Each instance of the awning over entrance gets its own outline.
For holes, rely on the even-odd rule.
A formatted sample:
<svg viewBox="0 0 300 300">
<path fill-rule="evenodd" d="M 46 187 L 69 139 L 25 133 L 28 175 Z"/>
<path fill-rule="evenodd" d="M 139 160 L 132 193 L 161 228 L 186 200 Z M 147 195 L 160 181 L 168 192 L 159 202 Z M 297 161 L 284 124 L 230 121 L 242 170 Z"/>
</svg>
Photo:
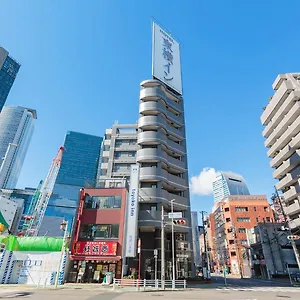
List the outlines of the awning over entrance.
<svg viewBox="0 0 300 300">
<path fill-rule="evenodd" d="M 121 256 L 116 256 L 112 257 L 106 256 L 85 256 L 71 255 L 71 260 L 86 261 L 117 261 L 121 260 Z"/>
</svg>

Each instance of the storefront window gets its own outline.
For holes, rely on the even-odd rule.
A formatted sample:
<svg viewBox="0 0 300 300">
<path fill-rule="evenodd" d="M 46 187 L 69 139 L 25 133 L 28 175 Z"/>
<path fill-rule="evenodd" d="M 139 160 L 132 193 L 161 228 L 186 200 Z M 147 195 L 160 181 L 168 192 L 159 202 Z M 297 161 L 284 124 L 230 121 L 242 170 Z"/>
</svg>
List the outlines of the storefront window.
<svg viewBox="0 0 300 300">
<path fill-rule="evenodd" d="M 109 239 L 117 239 L 119 235 L 119 224 L 90 224 L 85 224 L 80 227 L 79 238 L 79 239 L 84 240 Z"/>
<path fill-rule="evenodd" d="M 91 209 L 107 209 L 120 208 L 121 206 L 121 196 L 95 196 L 91 197 L 86 195 L 85 200 L 84 208 Z"/>
</svg>

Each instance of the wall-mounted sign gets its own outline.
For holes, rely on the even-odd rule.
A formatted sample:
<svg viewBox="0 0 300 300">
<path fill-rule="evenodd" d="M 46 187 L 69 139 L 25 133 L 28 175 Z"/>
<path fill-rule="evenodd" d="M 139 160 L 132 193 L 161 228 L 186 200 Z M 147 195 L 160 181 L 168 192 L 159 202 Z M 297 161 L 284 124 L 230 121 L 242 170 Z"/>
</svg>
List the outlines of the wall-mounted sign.
<svg viewBox="0 0 300 300">
<path fill-rule="evenodd" d="M 117 242 L 95 241 L 80 241 L 76 243 L 75 250 L 75 255 L 91 255 L 108 256 L 112 256 L 116 255 L 117 251 Z"/>
<path fill-rule="evenodd" d="M 125 253 L 126 257 L 136 257 L 137 240 L 137 236 L 138 214 L 138 205 L 139 183 L 139 166 L 140 165 L 136 164 L 131 166 L 130 185 L 128 198 L 127 203 L 126 228 L 126 240 L 125 245 L 126 243 L 125 249 L 126 249 Z"/>
<path fill-rule="evenodd" d="M 153 37 L 152 60 L 152 76 L 158 79 L 182 95 L 182 81 L 181 74 L 180 51 L 180 47 L 178 42 L 176 41 L 159 26 L 155 23 L 153 23 Z"/>
</svg>

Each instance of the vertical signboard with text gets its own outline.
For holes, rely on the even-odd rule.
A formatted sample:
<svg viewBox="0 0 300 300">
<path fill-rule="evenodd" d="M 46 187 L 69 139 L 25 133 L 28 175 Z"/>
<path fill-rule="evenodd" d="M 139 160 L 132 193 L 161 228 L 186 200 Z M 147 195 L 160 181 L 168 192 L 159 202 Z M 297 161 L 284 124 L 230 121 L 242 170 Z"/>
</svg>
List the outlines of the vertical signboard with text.
<svg viewBox="0 0 300 300">
<path fill-rule="evenodd" d="M 136 165 L 131 165 L 131 169 L 130 184 L 128 199 L 127 208 L 127 218 L 126 223 L 127 227 L 126 238 L 126 246 L 125 257 L 136 257 L 137 237 L 138 218 L 138 214 L 139 180 L 139 164 L 134 164 Z"/>
<path fill-rule="evenodd" d="M 153 23 L 153 38 L 152 61 L 152 76 L 161 81 L 181 95 L 182 95 L 182 81 L 181 74 L 180 51 L 180 47 L 178 42 L 176 41 L 159 26 L 155 23 Z"/>
</svg>

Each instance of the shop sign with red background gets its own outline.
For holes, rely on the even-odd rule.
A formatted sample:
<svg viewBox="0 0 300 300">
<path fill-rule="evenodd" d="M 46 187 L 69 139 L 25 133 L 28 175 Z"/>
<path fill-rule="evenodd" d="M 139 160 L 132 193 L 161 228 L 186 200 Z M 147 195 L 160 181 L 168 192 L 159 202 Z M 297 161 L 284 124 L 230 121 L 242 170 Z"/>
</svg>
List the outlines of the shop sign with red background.
<svg viewBox="0 0 300 300">
<path fill-rule="evenodd" d="M 112 256 L 116 255 L 117 251 L 117 242 L 95 241 L 78 241 L 80 242 L 76 242 L 75 249 L 75 254 L 80 255 L 91 255 L 108 256 Z"/>
</svg>

